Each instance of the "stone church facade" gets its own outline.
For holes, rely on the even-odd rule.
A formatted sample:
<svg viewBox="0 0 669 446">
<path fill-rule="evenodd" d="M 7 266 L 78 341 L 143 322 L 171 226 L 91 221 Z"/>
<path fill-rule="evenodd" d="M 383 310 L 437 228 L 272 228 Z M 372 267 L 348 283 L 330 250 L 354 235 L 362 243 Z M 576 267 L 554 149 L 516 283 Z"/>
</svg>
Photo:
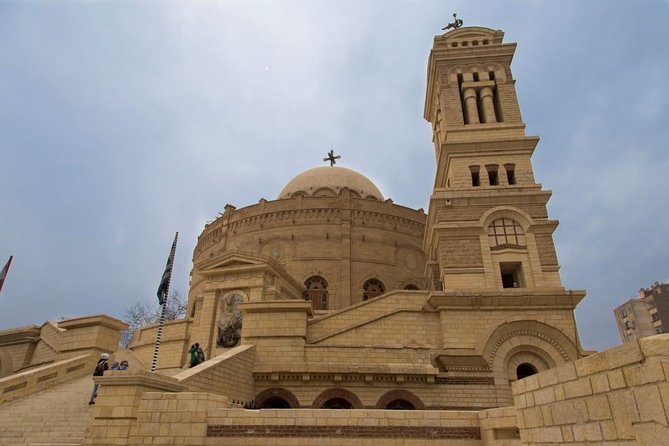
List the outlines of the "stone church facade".
<svg viewBox="0 0 669 446">
<path fill-rule="evenodd" d="M 467 26 L 436 37 L 428 62 L 424 118 L 431 124 L 435 151 L 436 175 L 427 213 L 393 203 L 363 174 L 338 166 L 320 167 L 297 174 L 274 199 L 242 208 L 227 205 L 223 214 L 204 228 L 194 252 L 186 319 L 166 323 L 156 373 L 112 374 L 96 379 L 103 385 L 84 444 L 145 444 L 170 438 L 178 444 L 364 444 L 459 444 L 463 445 L 560 444 L 584 439 L 629 441 L 635 434 L 631 412 L 624 417 L 628 431 L 616 432 L 615 417 L 626 404 L 606 396 L 635 387 L 658 383 L 659 407 L 669 408 L 668 360 L 657 346 L 669 344 L 667 336 L 635 344 L 623 359 L 612 353 L 592 356 L 581 348 L 573 311 L 586 292 L 564 289 L 552 235 L 558 223 L 549 218 L 546 206 L 551 194 L 535 180 L 530 158 L 540 138 L 526 135 L 510 67 L 516 44 L 503 42 L 503 31 Z M 128 350 L 139 363 L 150 364 L 157 327 L 146 327 L 138 331 Z M 662 376 L 655 381 L 629 378 L 615 384 L 611 376 L 626 376 L 621 369 L 642 367 Z M 198 341 L 210 360 L 186 370 L 189 346 Z M 567 416 L 584 406 L 586 421 Z M 655 424 L 643 432 L 658 432 Z"/>
<path fill-rule="evenodd" d="M 469 26 L 436 38 L 428 63 L 428 80 L 424 117 L 432 125 L 437 171 L 428 211 L 406 208 L 385 198 L 372 182 L 357 172 L 337 166 L 313 168 L 294 177 L 274 199 L 239 209 L 229 205 L 218 219 L 206 226 L 195 247 L 187 319 L 170 325 L 169 359 L 161 361 L 163 367 L 182 367 L 188 345 L 197 342 L 213 357 L 239 345 L 255 345 L 253 402 L 261 406 L 383 408 L 484 409 L 512 404 L 511 381 L 583 357 L 572 310 L 586 293 L 563 288 L 552 235 L 558 223 L 548 218 L 546 204 L 550 195 L 534 178 L 530 159 L 539 139 L 525 134 L 510 67 L 516 44 L 502 43 L 503 32 Z M 154 329 L 144 330 L 131 347 L 147 358 L 155 338 Z M 238 314 L 236 333 L 224 334 L 231 312 Z"/>
</svg>

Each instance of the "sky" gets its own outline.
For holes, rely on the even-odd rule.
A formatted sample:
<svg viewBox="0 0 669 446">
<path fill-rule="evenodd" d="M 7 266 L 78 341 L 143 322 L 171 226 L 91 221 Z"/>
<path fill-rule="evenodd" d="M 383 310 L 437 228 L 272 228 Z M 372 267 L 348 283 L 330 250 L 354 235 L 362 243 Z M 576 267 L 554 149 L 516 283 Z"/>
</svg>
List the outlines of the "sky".
<svg viewBox="0 0 669 446">
<path fill-rule="evenodd" d="M 0 296 L 0 329 L 42 323 L 46 320 L 105 313 L 122 319 L 126 309 L 137 302 L 153 302 L 175 231 L 180 233 L 171 288 L 187 295 L 192 253 L 201 230 L 229 203 L 240 207 L 275 198 L 286 183 L 301 171 L 323 164 L 321 160 L 332 147 L 342 158 L 338 165 L 361 171 L 397 204 L 427 209 L 435 171 L 430 125 L 422 119 L 427 60 L 434 38 L 457 12 L 464 24 L 505 30 L 505 42 L 518 42 L 512 68 L 527 134 L 542 137 L 532 160 L 537 181 L 552 192 L 548 216 L 561 222 L 554 236 L 564 286 L 589 292 L 575 312 L 583 347 L 598 350 L 620 344 L 612 309 L 656 281 L 669 281 L 669 201 L 666 176 L 669 172 L 669 51 L 669 1 L 566 0 L 462 1 L 415 0 L 229 1 L 4 1 L 0 5 L 0 264 L 15 256 Z"/>
</svg>

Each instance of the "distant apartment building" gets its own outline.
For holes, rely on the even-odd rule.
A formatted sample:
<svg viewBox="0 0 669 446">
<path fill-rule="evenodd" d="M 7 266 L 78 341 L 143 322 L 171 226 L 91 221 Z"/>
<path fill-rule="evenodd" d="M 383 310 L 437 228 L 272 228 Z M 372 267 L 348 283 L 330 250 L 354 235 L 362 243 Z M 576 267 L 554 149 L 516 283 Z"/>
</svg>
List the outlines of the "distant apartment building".
<svg viewBox="0 0 669 446">
<path fill-rule="evenodd" d="M 665 283 L 655 282 L 652 286 L 646 289 L 640 289 L 637 297 L 629 300 L 614 310 L 615 317 L 620 335 L 623 342 L 629 342 L 644 337 L 662 333 L 669 332 L 669 283 Z"/>
</svg>

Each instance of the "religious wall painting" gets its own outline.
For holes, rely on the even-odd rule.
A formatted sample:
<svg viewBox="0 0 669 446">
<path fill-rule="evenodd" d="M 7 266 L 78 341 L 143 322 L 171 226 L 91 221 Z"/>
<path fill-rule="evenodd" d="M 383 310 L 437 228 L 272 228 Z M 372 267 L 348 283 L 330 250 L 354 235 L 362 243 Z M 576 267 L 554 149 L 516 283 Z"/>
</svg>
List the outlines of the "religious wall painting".
<svg viewBox="0 0 669 446">
<path fill-rule="evenodd" d="M 216 343 L 217 347 L 230 348 L 237 346 L 241 340 L 242 318 L 242 314 L 238 306 L 240 303 L 244 302 L 244 297 L 240 294 L 234 293 L 228 295 L 221 299 L 222 306 L 220 319 L 217 323 L 217 334 Z"/>
</svg>

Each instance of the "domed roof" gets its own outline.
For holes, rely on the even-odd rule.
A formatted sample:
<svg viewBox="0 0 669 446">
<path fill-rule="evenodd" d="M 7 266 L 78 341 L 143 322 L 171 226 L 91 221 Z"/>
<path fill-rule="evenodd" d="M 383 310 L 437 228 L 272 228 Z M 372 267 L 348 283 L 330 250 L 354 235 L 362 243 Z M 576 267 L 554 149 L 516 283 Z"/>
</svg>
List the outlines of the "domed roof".
<svg viewBox="0 0 669 446">
<path fill-rule="evenodd" d="M 383 201 L 384 199 L 379 189 L 367 178 L 363 175 L 353 170 L 341 167 L 332 166 L 328 167 L 319 167 L 310 169 L 299 174 L 288 183 L 279 194 L 278 199 L 282 199 L 291 198 L 299 196 L 318 197 L 331 196 L 338 196 L 343 188 L 348 188 L 353 194 L 361 197 Z"/>
</svg>

